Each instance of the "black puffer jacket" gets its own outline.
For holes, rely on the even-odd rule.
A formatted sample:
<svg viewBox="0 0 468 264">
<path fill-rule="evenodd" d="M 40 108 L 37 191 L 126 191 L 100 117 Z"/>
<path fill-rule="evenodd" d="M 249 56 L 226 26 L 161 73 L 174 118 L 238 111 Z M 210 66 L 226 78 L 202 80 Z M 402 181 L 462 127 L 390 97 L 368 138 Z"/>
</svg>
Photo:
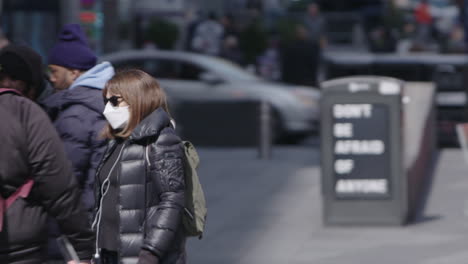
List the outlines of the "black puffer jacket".
<svg viewBox="0 0 468 264">
<path fill-rule="evenodd" d="M 175 133 L 170 124 L 170 120 L 166 112 L 159 108 L 149 115 L 136 127 L 131 135 L 125 142 L 116 166 L 119 184 L 118 206 L 119 210 L 119 255 L 120 263 L 136 263 L 141 249 L 148 250 L 159 258 L 159 264 L 185 264 L 185 239 L 181 220 L 183 212 L 185 197 L 185 185 L 182 160 L 183 156 L 183 151 L 180 139 Z M 115 141 L 111 141 L 103 158 L 103 162 L 98 168 L 98 173 L 115 148 Z M 102 196 L 97 191 L 98 202 Z"/>
<path fill-rule="evenodd" d="M 62 144 L 55 130 L 46 114 L 34 103 L 28 99 L 12 94 L 2 94 L 0 98 L 0 192 L 3 197 L 8 197 L 30 177 L 35 181 L 28 199 L 17 199 L 6 212 L 3 224 L 3 229 L 0 233 L 0 263 L 42 263 L 41 247 L 45 246 L 47 241 L 46 220 L 48 214 L 57 219 L 61 229 L 68 237 L 82 260 L 90 260 L 93 252 L 94 236 L 88 223 L 88 218 L 80 201 L 80 192 L 75 179 L 72 174 L 71 166 L 65 155 Z"/>
</svg>

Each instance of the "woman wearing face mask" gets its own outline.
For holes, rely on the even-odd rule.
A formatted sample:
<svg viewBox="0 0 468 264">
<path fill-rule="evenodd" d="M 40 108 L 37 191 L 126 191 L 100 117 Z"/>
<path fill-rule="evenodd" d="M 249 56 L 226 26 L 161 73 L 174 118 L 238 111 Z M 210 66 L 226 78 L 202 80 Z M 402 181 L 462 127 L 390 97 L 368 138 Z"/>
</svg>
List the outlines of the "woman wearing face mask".
<svg viewBox="0 0 468 264">
<path fill-rule="evenodd" d="M 104 115 L 109 123 L 105 129 L 104 134 L 110 141 L 97 172 L 98 194 L 98 209 L 93 226 L 96 231 L 96 257 L 101 263 L 180 264 L 185 263 L 185 238 L 181 221 L 185 199 L 184 186 L 183 149 L 180 139 L 175 133 L 168 112 L 165 94 L 154 78 L 139 70 L 127 70 L 118 73 L 107 83 L 103 93 L 105 104 Z"/>
</svg>

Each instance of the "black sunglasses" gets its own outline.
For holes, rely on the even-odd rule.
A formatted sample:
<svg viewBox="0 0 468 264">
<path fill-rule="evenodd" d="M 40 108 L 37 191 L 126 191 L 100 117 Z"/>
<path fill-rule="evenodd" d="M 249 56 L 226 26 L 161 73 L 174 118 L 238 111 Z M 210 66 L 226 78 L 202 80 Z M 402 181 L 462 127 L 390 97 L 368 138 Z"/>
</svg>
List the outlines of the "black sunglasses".
<svg viewBox="0 0 468 264">
<path fill-rule="evenodd" d="M 119 96 L 111 96 L 110 98 L 104 97 L 104 104 L 105 106 L 108 102 L 112 103 L 110 104 L 115 107 L 119 105 L 120 101 L 118 100 L 123 97 Z"/>
</svg>

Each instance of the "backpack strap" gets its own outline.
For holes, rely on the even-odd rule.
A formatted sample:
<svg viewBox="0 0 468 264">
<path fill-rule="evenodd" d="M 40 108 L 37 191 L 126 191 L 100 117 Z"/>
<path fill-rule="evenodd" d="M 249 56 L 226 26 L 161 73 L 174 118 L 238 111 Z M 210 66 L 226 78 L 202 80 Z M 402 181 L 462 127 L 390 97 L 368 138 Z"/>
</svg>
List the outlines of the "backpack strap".
<svg viewBox="0 0 468 264">
<path fill-rule="evenodd" d="M 26 198 L 28 197 L 34 183 L 33 179 L 29 179 L 21 186 L 10 196 L 6 199 L 4 199 L 0 194 L 0 231 L 2 231 L 3 225 L 3 220 L 6 209 L 7 209 L 19 198 Z"/>
</svg>

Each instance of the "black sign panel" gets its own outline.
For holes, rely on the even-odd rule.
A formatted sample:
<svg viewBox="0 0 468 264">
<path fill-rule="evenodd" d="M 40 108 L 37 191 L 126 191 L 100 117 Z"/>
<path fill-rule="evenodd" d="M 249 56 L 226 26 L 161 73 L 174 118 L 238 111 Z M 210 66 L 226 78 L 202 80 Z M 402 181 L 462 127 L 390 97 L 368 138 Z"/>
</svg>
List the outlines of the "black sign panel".
<svg viewBox="0 0 468 264">
<path fill-rule="evenodd" d="M 390 198 L 391 180 L 390 182 L 391 169 L 390 160 L 391 146 L 389 142 L 389 106 L 384 104 L 352 103 L 332 104 L 332 136 L 333 158 L 334 192 L 337 198 Z"/>
</svg>

